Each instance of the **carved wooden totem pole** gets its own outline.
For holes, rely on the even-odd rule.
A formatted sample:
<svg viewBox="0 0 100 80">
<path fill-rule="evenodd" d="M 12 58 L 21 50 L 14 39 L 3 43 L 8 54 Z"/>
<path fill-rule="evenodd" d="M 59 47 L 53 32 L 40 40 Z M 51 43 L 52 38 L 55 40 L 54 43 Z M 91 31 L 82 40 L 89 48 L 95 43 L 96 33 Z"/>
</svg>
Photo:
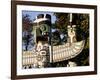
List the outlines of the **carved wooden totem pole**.
<svg viewBox="0 0 100 80">
<path fill-rule="evenodd" d="M 52 36 L 51 35 L 51 16 L 48 14 L 39 14 L 36 18 L 36 19 L 33 23 L 33 29 L 32 33 L 34 34 L 34 39 L 36 46 L 34 50 L 30 51 L 24 51 L 23 54 L 23 68 L 26 68 L 30 66 L 34 68 L 37 68 L 50 67 L 50 63 L 60 62 L 61 61 L 68 60 L 75 57 L 79 54 L 80 54 L 84 47 L 85 41 L 85 40 L 80 41 L 78 42 L 76 38 L 76 33 L 75 29 L 76 25 L 72 25 L 71 22 L 72 24 L 72 14 L 70 14 L 70 24 L 67 26 L 66 26 L 68 30 L 68 40 L 67 38 L 68 42 L 62 45 L 55 46 L 53 45 L 52 47 L 51 37 L 54 37 Z M 70 62 L 70 61 L 67 63 L 66 64 L 67 67 L 75 66 L 78 65 L 74 62 Z"/>
</svg>

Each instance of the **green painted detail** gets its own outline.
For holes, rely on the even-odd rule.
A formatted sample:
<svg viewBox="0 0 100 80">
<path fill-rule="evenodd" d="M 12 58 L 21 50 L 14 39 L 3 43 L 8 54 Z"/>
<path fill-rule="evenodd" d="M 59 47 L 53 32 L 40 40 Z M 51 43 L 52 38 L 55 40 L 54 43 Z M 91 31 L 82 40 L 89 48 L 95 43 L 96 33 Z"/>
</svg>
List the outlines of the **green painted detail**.
<svg viewBox="0 0 100 80">
<path fill-rule="evenodd" d="M 42 33 L 49 32 L 50 30 L 50 29 L 49 25 L 45 24 L 41 24 L 40 27 L 40 31 L 41 29 Z"/>
</svg>

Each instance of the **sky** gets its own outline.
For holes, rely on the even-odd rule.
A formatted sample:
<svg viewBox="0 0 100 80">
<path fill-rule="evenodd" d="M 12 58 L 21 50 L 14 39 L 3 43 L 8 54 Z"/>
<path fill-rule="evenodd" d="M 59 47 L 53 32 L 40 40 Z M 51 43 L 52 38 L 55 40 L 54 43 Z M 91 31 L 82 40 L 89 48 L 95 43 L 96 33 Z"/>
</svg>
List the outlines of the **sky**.
<svg viewBox="0 0 100 80">
<path fill-rule="evenodd" d="M 55 23 L 56 17 L 53 12 L 46 12 L 34 11 L 27 11 L 23 10 L 22 13 L 22 15 L 24 15 L 28 14 L 31 20 L 33 21 L 33 19 L 35 19 L 38 14 L 50 14 L 51 16 L 51 22 L 54 23 Z"/>
</svg>

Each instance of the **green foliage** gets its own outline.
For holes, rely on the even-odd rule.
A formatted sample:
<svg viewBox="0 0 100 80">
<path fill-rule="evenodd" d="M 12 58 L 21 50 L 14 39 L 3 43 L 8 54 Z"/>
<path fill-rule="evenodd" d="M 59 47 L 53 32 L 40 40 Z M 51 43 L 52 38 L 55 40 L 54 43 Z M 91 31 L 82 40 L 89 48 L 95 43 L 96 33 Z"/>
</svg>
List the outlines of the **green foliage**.
<svg viewBox="0 0 100 80">
<path fill-rule="evenodd" d="M 55 15 L 57 19 L 55 23 L 56 27 L 62 30 L 67 30 L 67 27 L 66 27 L 69 23 L 69 19 L 67 18 L 69 18 L 67 13 L 55 13 Z"/>
<path fill-rule="evenodd" d="M 53 45 L 59 45 L 61 42 L 60 35 L 58 31 L 57 31 L 53 33 L 52 32 L 52 36 L 51 40 Z"/>
</svg>

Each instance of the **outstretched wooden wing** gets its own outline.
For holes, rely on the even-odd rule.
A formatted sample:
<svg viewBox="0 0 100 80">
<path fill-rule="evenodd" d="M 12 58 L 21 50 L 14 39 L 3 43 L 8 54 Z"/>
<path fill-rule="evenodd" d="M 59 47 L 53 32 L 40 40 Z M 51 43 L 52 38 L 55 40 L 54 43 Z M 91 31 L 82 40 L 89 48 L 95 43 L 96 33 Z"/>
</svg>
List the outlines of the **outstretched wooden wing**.
<svg viewBox="0 0 100 80">
<path fill-rule="evenodd" d="M 67 44 L 57 46 L 53 46 L 53 53 L 52 54 L 53 58 L 51 59 L 54 59 L 50 61 L 57 62 L 66 60 L 76 57 L 80 52 L 81 54 L 82 49 L 83 50 L 85 42 L 85 40 L 83 40 L 79 42 L 75 42 L 70 44 L 71 43 L 65 43 Z"/>
</svg>

